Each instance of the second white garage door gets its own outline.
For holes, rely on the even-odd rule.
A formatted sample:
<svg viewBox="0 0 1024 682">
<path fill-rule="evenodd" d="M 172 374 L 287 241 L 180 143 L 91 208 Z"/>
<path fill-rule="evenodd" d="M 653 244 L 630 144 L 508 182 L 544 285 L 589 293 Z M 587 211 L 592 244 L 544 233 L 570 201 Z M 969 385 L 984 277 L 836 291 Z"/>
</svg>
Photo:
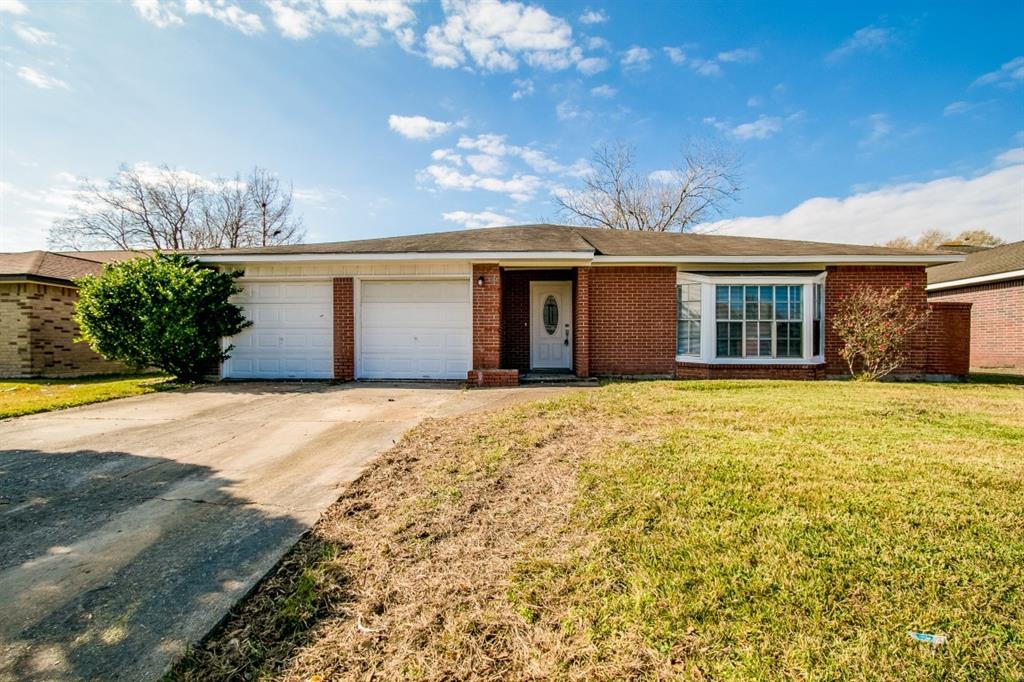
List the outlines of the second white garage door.
<svg viewBox="0 0 1024 682">
<path fill-rule="evenodd" d="M 471 329 L 470 284 L 467 280 L 421 281 L 373 281 L 363 280 L 360 284 L 359 364 L 356 371 L 360 379 L 465 379 L 471 363 L 472 333 Z"/>
</svg>

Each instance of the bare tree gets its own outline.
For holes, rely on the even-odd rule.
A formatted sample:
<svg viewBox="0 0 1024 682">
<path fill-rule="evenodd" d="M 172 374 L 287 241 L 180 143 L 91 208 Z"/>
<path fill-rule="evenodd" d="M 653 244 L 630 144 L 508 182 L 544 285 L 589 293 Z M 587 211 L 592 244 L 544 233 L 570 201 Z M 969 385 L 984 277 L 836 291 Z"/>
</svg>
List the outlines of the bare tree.
<svg viewBox="0 0 1024 682">
<path fill-rule="evenodd" d="M 271 244 L 288 243 L 295 241 L 302 235 L 302 220 L 292 217 L 292 199 L 293 189 L 290 184 L 285 191 L 276 176 L 259 167 L 255 167 L 248 178 L 247 189 L 252 209 L 255 213 L 257 222 L 252 235 L 259 240 L 253 246 L 266 246 Z"/>
<path fill-rule="evenodd" d="M 952 237 L 950 233 L 939 229 L 930 229 L 925 231 L 914 240 L 904 236 L 894 238 L 884 243 L 887 247 L 927 250 L 934 250 L 946 243 L 954 243 L 967 246 L 984 247 L 998 246 L 1004 243 L 1002 239 L 983 229 L 972 229 L 961 231 L 956 237 Z"/>
<path fill-rule="evenodd" d="M 722 213 L 729 202 L 736 200 L 740 191 L 736 160 L 720 150 L 704 144 L 692 144 L 683 152 L 681 162 L 676 168 L 644 175 L 635 168 L 635 149 L 621 142 L 611 146 L 601 146 L 595 149 L 592 160 L 592 172 L 582 178 L 582 187 L 555 195 L 560 217 L 568 223 L 627 230 L 666 231 L 684 231 Z"/>
<path fill-rule="evenodd" d="M 92 248 L 148 249 L 172 250 L 270 245 L 300 241 L 303 236 L 300 219 L 292 214 L 292 188 L 283 188 L 277 177 L 257 166 L 244 181 L 238 174 L 232 179 L 206 180 L 192 173 L 173 170 L 166 165 L 156 168 L 123 166 L 104 184 L 83 181 L 69 216 L 56 220 L 50 232 L 49 241 L 53 247 L 77 250 Z"/>
</svg>

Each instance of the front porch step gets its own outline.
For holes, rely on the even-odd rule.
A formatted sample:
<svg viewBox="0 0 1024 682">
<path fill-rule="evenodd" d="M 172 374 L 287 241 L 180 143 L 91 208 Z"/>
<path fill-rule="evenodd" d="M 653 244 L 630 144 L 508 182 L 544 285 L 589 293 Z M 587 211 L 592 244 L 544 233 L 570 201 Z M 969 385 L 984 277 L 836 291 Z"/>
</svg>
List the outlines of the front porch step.
<svg viewBox="0 0 1024 682">
<path fill-rule="evenodd" d="M 566 372 L 528 372 L 519 375 L 520 384 L 548 384 L 571 385 L 592 385 L 598 383 L 598 379 L 594 377 L 580 377 L 574 374 Z"/>
</svg>

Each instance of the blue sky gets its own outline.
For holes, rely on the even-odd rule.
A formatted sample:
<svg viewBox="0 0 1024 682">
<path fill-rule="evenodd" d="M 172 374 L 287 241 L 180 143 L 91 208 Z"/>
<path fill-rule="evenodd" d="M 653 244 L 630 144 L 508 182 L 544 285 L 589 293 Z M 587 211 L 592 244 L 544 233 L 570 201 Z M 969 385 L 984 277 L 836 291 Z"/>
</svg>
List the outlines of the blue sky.
<svg viewBox="0 0 1024 682">
<path fill-rule="evenodd" d="M 557 219 L 552 193 L 575 185 L 596 142 L 622 140 L 636 146 L 638 164 L 646 173 L 671 168 L 688 138 L 708 138 L 740 155 L 743 199 L 713 229 L 725 233 L 870 243 L 931 229 L 987 228 L 1008 239 L 1024 239 L 1024 4 L 1014 3 L 851 4 L 823 9 L 820 3 L 443 2 L 151 0 L 99 3 L 0 1 L 0 251 L 44 247 L 47 228 L 68 206 L 79 178 L 108 178 L 120 164 L 170 166 L 211 179 L 261 165 L 292 181 L 311 242 Z"/>
</svg>

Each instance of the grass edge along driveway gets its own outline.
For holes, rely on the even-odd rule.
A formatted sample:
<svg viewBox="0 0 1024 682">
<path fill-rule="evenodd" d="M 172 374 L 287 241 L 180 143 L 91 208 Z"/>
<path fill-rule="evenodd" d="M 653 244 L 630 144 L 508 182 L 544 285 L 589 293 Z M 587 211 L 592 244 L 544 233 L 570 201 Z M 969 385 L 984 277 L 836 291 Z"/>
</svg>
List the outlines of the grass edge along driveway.
<svg viewBox="0 0 1024 682">
<path fill-rule="evenodd" d="M 1024 675 L 1024 601 L 1020 580 L 1024 553 L 1024 386 L 998 383 L 949 385 L 718 381 L 625 383 L 494 413 L 427 422 L 411 432 L 362 476 L 218 631 L 171 672 L 168 679 L 363 679 L 374 674 L 384 679 L 1021 679 Z M 908 630 L 946 634 L 950 641 L 937 649 L 910 640 Z"/>
<path fill-rule="evenodd" d="M 100 375 L 76 378 L 0 379 L 0 419 L 8 418 L 49 411 L 170 389 L 179 386 L 166 376 L 157 374 L 132 374 L 128 375 Z"/>
</svg>

